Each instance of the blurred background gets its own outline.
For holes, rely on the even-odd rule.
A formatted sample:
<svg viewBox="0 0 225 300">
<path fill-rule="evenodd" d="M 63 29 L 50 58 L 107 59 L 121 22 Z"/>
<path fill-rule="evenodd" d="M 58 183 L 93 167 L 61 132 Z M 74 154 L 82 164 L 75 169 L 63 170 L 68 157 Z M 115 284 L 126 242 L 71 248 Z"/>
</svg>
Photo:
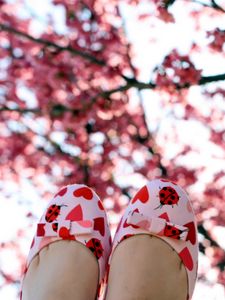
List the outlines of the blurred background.
<svg viewBox="0 0 225 300">
<path fill-rule="evenodd" d="M 10 0 L 0 2 L 0 227 L 0 299 L 14 300 L 18 298 L 20 279 L 37 222 L 51 197 L 64 185 L 72 183 L 84 183 L 92 187 L 100 195 L 108 212 L 113 234 L 125 207 L 134 194 L 147 180 L 155 178 L 167 178 L 180 184 L 189 194 L 197 217 L 200 243 L 199 266 L 199 278 L 192 300 L 225 300 L 225 251 L 225 116 L 225 5 L 223 0 L 196 1 L 188 0 L 145 0 L 87 0 L 81 1 L 71 0 L 59 1 Z"/>
</svg>

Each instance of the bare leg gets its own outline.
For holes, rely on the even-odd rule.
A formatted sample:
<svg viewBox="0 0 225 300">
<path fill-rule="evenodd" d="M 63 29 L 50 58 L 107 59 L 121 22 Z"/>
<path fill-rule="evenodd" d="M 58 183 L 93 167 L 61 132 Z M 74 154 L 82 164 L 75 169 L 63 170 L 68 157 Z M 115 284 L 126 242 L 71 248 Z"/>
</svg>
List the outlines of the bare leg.
<svg viewBox="0 0 225 300">
<path fill-rule="evenodd" d="M 124 240 L 116 249 L 112 258 L 109 276 L 108 288 L 105 300 L 175 300 L 186 300 L 187 294 L 187 277 L 185 268 L 176 252 L 166 243 L 159 238 L 147 235 L 137 235 Z"/>
<path fill-rule="evenodd" d="M 24 281 L 22 294 L 23 294 L 22 300 L 90 300 L 94 300 L 96 296 L 98 281 L 98 262 L 90 250 L 80 243 L 73 241 L 69 241 L 60 241 L 50 244 L 42 249 L 36 257 L 32 261 L 30 265 Z"/>
</svg>

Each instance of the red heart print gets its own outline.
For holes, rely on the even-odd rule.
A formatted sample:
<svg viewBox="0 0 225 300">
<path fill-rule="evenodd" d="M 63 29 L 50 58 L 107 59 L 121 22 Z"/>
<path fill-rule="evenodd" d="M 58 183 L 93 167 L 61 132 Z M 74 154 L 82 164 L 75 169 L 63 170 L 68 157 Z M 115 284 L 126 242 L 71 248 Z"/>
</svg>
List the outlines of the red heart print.
<svg viewBox="0 0 225 300">
<path fill-rule="evenodd" d="M 131 224 L 129 224 L 127 223 L 127 219 L 126 219 L 123 225 L 124 229 L 125 228 L 129 226 L 133 227 L 134 228 L 139 228 L 139 226 Z"/>
<path fill-rule="evenodd" d="M 66 220 L 76 221 L 80 221 L 83 220 L 83 214 L 82 210 L 81 205 L 77 205 L 76 207 L 72 209 L 66 217 Z"/>
<path fill-rule="evenodd" d="M 196 242 L 196 231 L 195 227 L 194 222 L 190 222 L 182 226 L 184 226 L 188 228 L 189 229 L 188 234 L 186 240 L 186 241 L 190 240 L 190 242 L 194 245 Z"/>
<path fill-rule="evenodd" d="M 74 235 L 72 235 L 70 234 L 68 229 L 65 227 L 61 227 L 59 231 L 59 235 L 62 239 L 71 240 L 75 240 L 75 239 Z"/>
<path fill-rule="evenodd" d="M 73 194 L 76 197 L 83 197 L 87 200 L 91 200 L 93 197 L 93 193 L 91 189 L 87 187 L 84 187 L 80 188 L 74 191 Z"/>
<path fill-rule="evenodd" d="M 37 236 L 44 236 L 45 234 L 45 223 L 41 223 L 37 225 Z"/>
<path fill-rule="evenodd" d="M 95 230 L 99 231 L 102 236 L 104 236 L 105 232 L 105 228 L 104 219 L 103 217 L 98 217 L 100 218 L 95 218 L 94 221 L 94 230 Z"/>
<path fill-rule="evenodd" d="M 93 223 L 92 222 L 91 220 L 83 220 L 81 221 L 76 222 L 82 227 L 85 228 L 91 228 Z"/>
<path fill-rule="evenodd" d="M 131 203 L 133 204 L 134 203 L 138 200 L 139 200 L 143 203 L 146 203 L 149 199 L 149 195 L 148 191 L 147 186 L 145 186 L 141 188 L 134 197 Z"/>
<path fill-rule="evenodd" d="M 100 209 L 100 210 L 104 210 L 104 209 L 102 201 L 98 201 L 98 205 Z"/>
<path fill-rule="evenodd" d="M 179 254 L 179 255 L 183 262 L 186 267 L 191 271 L 193 268 L 193 261 L 190 253 L 187 247 L 185 247 Z"/>
<path fill-rule="evenodd" d="M 167 213 L 164 213 L 159 216 L 159 218 L 165 219 L 168 223 L 170 221 L 169 218 L 169 217 Z"/>
<path fill-rule="evenodd" d="M 62 196 L 61 197 L 65 195 L 67 191 L 67 187 L 65 187 L 59 191 L 54 197 L 58 196 Z"/>
<path fill-rule="evenodd" d="M 125 228 L 129 226 L 132 226 L 134 228 L 138 228 L 139 226 L 131 224 L 129 224 L 127 223 L 127 219 L 126 219 L 123 225 L 124 229 Z M 133 215 L 134 211 L 135 212 L 139 213 L 139 209 L 137 208 L 131 213 Z M 122 219 L 121 220 L 122 222 Z M 121 224 L 120 225 L 121 227 Z"/>
</svg>

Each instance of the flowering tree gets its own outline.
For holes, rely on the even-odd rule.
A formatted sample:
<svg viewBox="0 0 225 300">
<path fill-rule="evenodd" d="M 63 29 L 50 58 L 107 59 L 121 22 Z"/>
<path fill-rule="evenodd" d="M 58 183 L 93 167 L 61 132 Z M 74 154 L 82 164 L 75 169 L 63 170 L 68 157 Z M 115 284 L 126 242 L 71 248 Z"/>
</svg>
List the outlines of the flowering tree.
<svg viewBox="0 0 225 300">
<path fill-rule="evenodd" d="M 134 194 L 134 186 L 128 181 L 123 184 L 116 178 L 121 166 L 126 166 L 126 172 L 143 178 L 165 177 L 176 181 L 187 190 L 194 204 L 199 224 L 200 242 L 200 250 L 210 261 L 218 282 L 225 283 L 224 265 L 225 261 L 224 253 L 213 230 L 215 226 L 223 226 L 225 218 L 224 200 L 225 196 L 224 168 L 225 146 L 224 98 L 225 93 L 224 86 L 225 73 L 207 74 L 204 69 L 216 57 L 225 57 L 225 30 L 217 25 L 211 30 L 204 30 L 203 19 L 210 18 L 212 25 L 214 20 L 225 18 L 225 7 L 213 0 L 207 2 L 180 0 L 154 1 L 131 0 L 121 1 L 85 0 L 81 1 L 59 0 L 52 1 L 55 7 L 59 6 L 66 12 L 64 33 L 57 32 L 50 16 L 44 30 L 40 33 L 35 33 L 33 23 L 35 16 L 24 17 L 25 1 L 0 1 L 0 155 L 1 165 L 0 174 L 2 195 L 7 198 L 3 182 L 10 181 L 20 184 L 23 177 L 30 181 L 43 200 L 49 199 L 50 191 L 44 185 L 40 178 L 44 173 L 48 181 L 59 187 L 73 182 L 86 184 L 94 188 L 104 201 L 110 202 L 109 213 L 113 215 L 121 213 L 127 201 Z M 205 40 L 204 48 L 197 40 L 193 40 L 190 48 L 186 55 L 174 48 L 164 54 L 160 63 L 156 63 L 147 81 L 141 80 L 141 71 L 135 62 L 135 46 L 126 35 L 125 22 L 121 9 L 121 2 L 129 7 L 135 7 L 137 12 L 137 22 L 150 22 L 152 35 L 159 22 L 176 25 L 176 5 L 181 2 L 188 17 L 193 21 L 196 30 Z M 169 114 L 169 131 L 161 131 L 164 116 L 156 118 L 151 113 L 151 104 L 145 105 L 146 101 L 143 90 L 149 91 L 157 97 L 161 110 Z M 203 152 L 196 148 L 194 141 L 200 137 L 195 135 L 192 126 L 193 122 L 200 124 L 207 134 Z M 17 240 L 8 240 L 1 243 L 1 250 L 14 249 L 22 266 L 25 258 Z M 18 284 L 19 275 L 1 268 L 2 284 Z M 189 124 L 193 137 L 193 141 L 185 141 L 179 133 L 180 120 Z M 208 57 L 203 66 L 197 66 L 195 59 L 206 52 Z M 36 220 L 36 214 L 27 206 L 26 216 L 31 224 Z M 206 163 L 192 163 L 193 159 L 199 161 L 206 154 Z M 205 269 L 200 274 L 201 280 L 208 280 Z M 199 101 L 190 97 L 197 88 Z M 26 235 L 26 230 L 22 228 L 17 231 L 20 237 Z M 168 156 L 168 148 L 173 144 L 175 151 Z M 209 158 L 206 152 L 211 150 L 213 154 Z M 144 4 L 148 8 L 144 11 L 140 9 Z M 160 35 L 151 44 L 160 41 Z M 151 117 L 158 126 L 152 126 Z M 210 164 L 211 159 L 219 164 Z M 209 179 L 204 179 L 206 173 Z"/>
</svg>

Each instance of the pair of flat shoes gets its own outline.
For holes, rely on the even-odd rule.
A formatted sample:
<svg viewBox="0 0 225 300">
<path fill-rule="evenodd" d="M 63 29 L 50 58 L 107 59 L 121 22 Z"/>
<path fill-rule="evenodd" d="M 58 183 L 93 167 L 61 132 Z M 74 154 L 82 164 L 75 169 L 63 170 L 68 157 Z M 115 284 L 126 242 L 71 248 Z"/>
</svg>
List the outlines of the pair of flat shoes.
<svg viewBox="0 0 225 300">
<path fill-rule="evenodd" d="M 116 247 L 125 239 L 138 234 L 147 234 L 156 236 L 164 241 L 177 252 L 186 269 L 188 281 L 188 292 L 187 299 L 191 298 L 197 278 L 198 256 L 197 226 L 193 210 L 187 194 L 182 188 L 175 183 L 162 179 L 156 179 L 149 182 L 139 190 L 129 203 L 118 225 L 113 242 L 112 243 L 110 230 L 106 213 L 101 200 L 95 192 L 90 188 L 84 185 L 74 184 L 63 187 L 53 198 L 48 205 L 37 225 L 37 229 L 31 245 L 22 282 L 32 260 L 43 248 L 51 243 L 62 240 L 73 240 L 84 244 L 95 256 L 99 265 L 99 278 L 98 299 L 101 295 L 102 288 L 106 283 L 107 274 L 111 259 Z"/>
</svg>

